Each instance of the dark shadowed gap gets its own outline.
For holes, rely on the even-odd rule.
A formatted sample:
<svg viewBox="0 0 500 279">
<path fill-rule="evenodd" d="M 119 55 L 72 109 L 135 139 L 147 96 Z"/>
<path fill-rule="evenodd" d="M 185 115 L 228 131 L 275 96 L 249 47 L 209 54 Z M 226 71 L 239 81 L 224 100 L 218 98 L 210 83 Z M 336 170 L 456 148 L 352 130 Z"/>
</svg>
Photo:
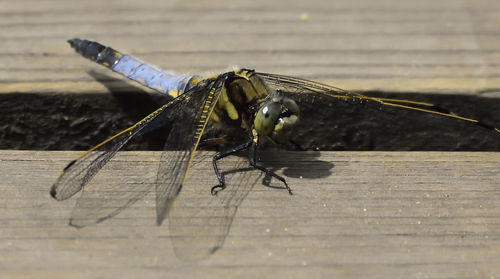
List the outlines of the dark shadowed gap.
<svg viewBox="0 0 500 279">
<path fill-rule="evenodd" d="M 104 76 L 92 76 L 97 80 L 106 85 L 111 93 L 59 94 L 35 93 L 14 93 L 0 95 L 0 149 L 47 150 L 86 150 L 109 137 L 133 124 L 170 100 L 170 97 L 145 92 L 138 87 L 125 86 L 115 79 L 108 79 Z M 301 127 L 292 137 L 297 146 L 287 144 L 286 149 L 323 150 L 430 150 L 451 151 L 455 150 L 470 151 L 500 151 L 500 136 L 480 127 L 444 117 L 435 117 L 413 112 L 393 113 L 381 112 L 358 105 L 334 104 L 330 106 L 323 104 L 304 104 L 298 103 L 301 108 Z M 388 98 L 400 98 L 433 103 L 461 115 L 479 120 L 495 127 L 500 126 L 500 100 L 496 98 L 465 95 L 374 92 L 361 92 L 367 95 Z M 164 131 L 159 130 L 144 136 L 126 146 L 126 150 L 161 150 L 164 144 Z M 245 135 L 237 130 L 220 135 L 235 141 L 245 140 Z M 219 135 L 208 126 L 207 131 L 213 138 Z M 265 144 L 262 148 L 275 148 L 270 144 Z"/>
</svg>

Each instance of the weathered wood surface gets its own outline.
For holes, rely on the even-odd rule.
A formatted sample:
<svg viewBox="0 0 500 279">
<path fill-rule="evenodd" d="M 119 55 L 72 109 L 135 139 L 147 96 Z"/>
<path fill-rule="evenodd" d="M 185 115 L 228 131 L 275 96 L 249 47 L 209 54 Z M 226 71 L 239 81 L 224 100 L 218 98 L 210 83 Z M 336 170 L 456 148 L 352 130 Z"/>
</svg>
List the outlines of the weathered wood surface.
<svg viewBox="0 0 500 279">
<path fill-rule="evenodd" d="M 99 224 L 79 229 L 68 226 L 68 219 L 78 197 L 59 203 L 50 197 L 49 189 L 61 169 L 79 153 L 73 152 L 0 151 L 0 271 L 3 278 L 317 278 L 500 278 L 500 155 L 496 153 L 388 152 L 368 152 L 264 153 L 262 157 L 267 166 L 286 176 L 296 195 L 290 196 L 286 191 L 264 187 L 260 172 L 240 170 L 226 175 L 231 184 L 243 179 L 241 198 L 233 205 L 237 207 L 224 243 L 214 254 L 198 262 L 179 261 L 174 250 L 191 245 L 170 239 L 168 220 L 161 227 L 155 224 L 154 193 L 150 193 L 118 215 Z M 160 153 L 148 152 L 121 152 L 96 181 L 124 184 L 154 176 Z M 198 195 L 188 187 L 182 193 L 175 208 L 196 208 L 216 198 L 209 195 L 209 185 L 215 184 L 209 155 L 191 170 L 193 179 L 205 187 L 198 188 Z M 225 171 L 247 166 L 243 158 L 227 157 L 222 165 Z M 209 231 L 192 224 L 196 232 Z M 190 215 L 185 215 L 183 220 L 190 222 Z"/>
<path fill-rule="evenodd" d="M 187 230 L 173 230 L 177 237 L 172 241 L 168 221 L 162 226 L 156 226 L 153 192 L 116 216 L 97 225 L 76 229 L 67 225 L 77 198 L 62 202 L 55 202 L 47 193 L 58 172 L 78 153 L 2 151 L 0 155 L 0 278 L 187 278 L 191 277 L 304 278 L 344 277 L 349 278 L 499 278 L 500 272 L 499 154 L 495 153 L 407 153 L 357 152 L 288 153 L 277 158 L 267 155 L 268 166 L 284 174 L 297 195 L 289 196 L 285 191 L 263 187 L 261 173 L 246 171 L 227 174 L 232 184 L 245 179 L 228 211 L 234 212 L 224 244 L 214 255 L 195 263 L 177 259 L 190 245 L 178 241 Z M 346 89 L 444 93 L 453 92 L 498 97 L 500 60 L 499 5 L 495 0 L 467 1 L 318 1 L 131 1 L 70 1 L 0 0 L 0 92 L 19 101 L 22 93 L 104 93 L 111 89 L 130 91 L 117 76 L 75 54 L 66 43 L 68 38 L 79 37 L 97 40 L 163 68 L 179 72 L 199 73 L 224 70 L 233 65 L 323 81 Z M 117 161 L 95 181 L 127 182 L 129 186 L 143 179 L 154 179 L 158 153 L 119 153 Z M 3 109 L 19 107 L 22 113 L 8 112 L 15 120 L 3 116 L 8 131 L 5 137 L 18 137 L 23 141 L 43 141 L 43 135 L 21 137 L 18 131 L 33 129 L 49 134 L 60 130 L 60 126 L 49 126 L 54 117 L 45 107 L 55 105 L 52 98 L 28 103 L 29 107 L 41 110 L 42 125 L 10 125 L 26 118 L 30 111 L 21 104 L 4 103 Z M 193 180 L 209 186 L 193 192 L 187 186 L 178 202 L 178 208 L 195 208 L 215 200 L 207 191 L 215 182 L 209 160 L 192 168 Z M 240 158 L 226 158 L 224 170 L 246 165 Z M 89 106 L 76 110 L 70 101 L 59 105 L 79 117 Z M 73 128 L 83 123 L 70 117 L 69 126 Z M 190 223 L 196 232 L 208 230 Z M 93 98 L 105 104 L 109 97 Z"/>
<path fill-rule="evenodd" d="M 202 73 L 208 71 L 222 71 L 232 65 L 320 80 L 351 90 L 472 92 L 498 96 L 500 67 L 499 4 L 497 0 L 465 1 L 396 1 L 392 0 L 374 1 L 266 1 L 162 1 L 158 0 L 128 1 L 70 1 L 2 0 L 0 4 L 0 40 L 0 92 L 107 92 L 107 88 L 86 73 L 90 70 L 107 71 L 74 54 L 65 41 L 74 37 L 95 39 L 164 68 L 179 72 Z"/>
</svg>

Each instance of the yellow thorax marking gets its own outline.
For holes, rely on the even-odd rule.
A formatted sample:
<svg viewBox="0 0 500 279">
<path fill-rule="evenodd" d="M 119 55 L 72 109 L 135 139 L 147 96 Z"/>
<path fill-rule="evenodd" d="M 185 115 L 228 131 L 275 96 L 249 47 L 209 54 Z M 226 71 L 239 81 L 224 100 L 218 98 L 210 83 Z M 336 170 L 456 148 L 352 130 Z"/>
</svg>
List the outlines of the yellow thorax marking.
<svg viewBox="0 0 500 279">
<path fill-rule="evenodd" d="M 258 144 L 256 143 L 258 143 L 259 136 L 256 130 L 254 129 L 252 129 L 252 134 L 254 143 Z"/>
<path fill-rule="evenodd" d="M 170 90 L 168 91 L 168 95 L 169 95 L 175 98 L 178 97 L 179 93 L 179 91 L 175 90 Z"/>
<path fill-rule="evenodd" d="M 234 72 L 236 76 L 244 79 L 248 81 L 250 81 L 249 76 L 252 74 L 249 71 L 245 70 L 239 70 L 241 71 L 236 71 Z"/>
</svg>

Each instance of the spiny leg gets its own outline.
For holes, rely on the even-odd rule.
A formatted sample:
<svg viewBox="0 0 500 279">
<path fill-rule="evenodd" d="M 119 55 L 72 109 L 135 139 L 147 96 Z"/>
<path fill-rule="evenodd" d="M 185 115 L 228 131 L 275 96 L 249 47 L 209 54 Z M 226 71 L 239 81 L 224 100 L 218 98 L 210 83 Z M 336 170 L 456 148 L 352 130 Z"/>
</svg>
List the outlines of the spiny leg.
<svg viewBox="0 0 500 279">
<path fill-rule="evenodd" d="M 248 148 L 252 143 L 252 141 L 236 146 L 229 150 L 215 154 L 213 158 L 213 164 L 214 170 L 219 181 L 219 185 L 215 186 L 211 188 L 211 195 L 215 195 L 220 191 L 226 188 L 226 186 L 224 178 L 220 172 L 217 165 L 217 161 L 223 158 L 233 154 L 241 150 Z"/>
<path fill-rule="evenodd" d="M 249 162 L 252 167 L 261 171 L 281 181 L 285 185 L 283 189 L 287 189 L 290 195 L 293 195 L 292 189 L 288 185 L 284 177 L 278 175 L 271 171 L 270 171 L 263 167 L 256 164 L 256 158 L 257 144 L 253 140 L 237 146 L 229 150 L 215 154 L 213 158 L 213 164 L 214 170 L 219 181 L 219 185 L 215 186 L 211 188 L 211 194 L 216 195 L 220 191 L 225 189 L 226 187 L 225 181 L 223 176 L 220 172 L 217 165 L 217 161 L 223 158 L 233 154 L 241 150 L 246 149 L 250 147 L 248 158 Z"/>
<path fill-rule="evenodd" d="M 257 144 L 253 141 L 252 140 L 250 147 L 248 157 L 249 162 L 251 166 L 266 173 L 266 174 L 276 178 L 277 179 L 284 183 L 284 189 L 287 189 L 290 195 L 293 195 L 292 189 L 289 187 L 284 177 L 278 175 L 271 171 L 263 167 L 256 164 Z"/>
</svg>

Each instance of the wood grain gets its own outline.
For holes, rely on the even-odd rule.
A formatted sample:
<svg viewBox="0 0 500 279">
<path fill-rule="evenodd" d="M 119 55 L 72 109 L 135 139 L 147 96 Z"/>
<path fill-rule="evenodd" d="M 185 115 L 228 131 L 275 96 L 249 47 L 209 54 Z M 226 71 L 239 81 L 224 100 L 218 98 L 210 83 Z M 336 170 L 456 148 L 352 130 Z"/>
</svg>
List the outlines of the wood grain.
<svg viewBox="0 0 500 279">
<path fill-rule="evenodd" d="M 282 190 L 263 187 L 261 173 L 246 170 L 245 159 L 233 156 L 225 159 L 222 166 L 230 181 L 240 181 L 246 191 L 237 207 L 224 243 L 218 251 L 198 262 L 180 261 L 173 250 L 186 244 L 171 238 L 167 222 L 160 227 L 155 224 L 154 193 L 150 193 L 115 217 L 96 225 L 78 229 L 68 226 L 68 220 L 77 198 L 62 202 L 53 201 L 48 191 L 60 170 L 79 153 L 65 152 L 0 151 L 0 225 L 0 267 L 3 278 L 181 278 L 192 277 L 215 278 L 223 277 L 260 278 L 321 278 L 337 276 L 345 278 L 497 278 L 500 274 L 500 236 L 499 181 L 500 155 L 496 153 L 396 152 L 303 152 L 265 153 L 260 156 L 266 166 L 285 176 L 295 193 L 292 197 Z M 129 184 L 154 176 L 159 152 L 121 152 L 97 180 L 108 183 Z M 186 187 L 175 208 L 192 209 L 214 199 L 209 193 L 209 185 L 213 185 L 215 177 L 207 174 L 212 171 L 209 153 L 204 155 L 191 171 L 193 180 L 204 186 L 195 190 Z M 183 217 L 200 233 L 208 231 L 191 223 L 189 214 Z"/>
<path fill-rule="evenodd" d="M 361 278 L 500 278 L 500 233 L 499 184 L 500 154 L 492 152 L 339 152 L 263 153 L 260 158 L 267 167 L 286 177 L 296 195 L 261 185 L 267 180 L 260 172 L 248 170 L 244 158 L 227 157 L 221 165 L 231 186 L 217 198 L 211 196 L 208 189 L 216 183 L 208 153 L 196 162 L 171 216 L 162 226 L 156 226 L 155 197 L 153 190 L 116 216 L 98 224 L 79 229 L 67 225 L 71 215 L 89 213 L 75 208 L 78 197 L 58 203 L 49 196 L 49 189 L 62 168 L 79 153 L 73 152 L 17 151 L 0 151 L 0 278 Z M 499 3 L 494 0 L 464 1 L 396 1 L 392 0 L 290 1 L 190 1 L 130 0 L 120 1 L 0 0 L 0 93 L 9 98 L 59 95 L 36 93 L 102 94 L 119 85 L 118 91 L 134 91 L 138 88 L 116 80 L 123 79 L 80 57 L 66 43 L 67 39 L 79 37 L 97 40 L 167 70 L 183 73 L 202 73 L 225 70 L 232 65 L 317 80 L 350 90 L 453 93 L 499 98 L 500 68 Z M 95 178 L 94 185 L 105 185 L 126 193 L 154 181 L 160 152 L 122 152 Z M 30 110 L 19 104 L 21 113 L 8 113 L 5 138 L 18 137 L 22 129 L 42 130 L 42 134 L 21 139 L 25 141 L 43 141 L 43 134 L 54 133 L 61 128 L 43 124 L 23 126 L 11 124 L 17 121 L 25 122 Z M 200 216 L 215 213 L 223 217 L 223 227 L 208 227 Z M 28 105 L 42 110 L 42 123 L 56 122 L 42 105 L 54 105 L 53 99 Z M 63 102 L 59 106 L 74 112 L 77 127 L 86 105 L 80 110 Z M 205 253 L 215 242 L 222 246 L 210 256 Z M 109 77 L 109 81 L 97 81 L 89 71 Z M 204 256 L 200 261 L 185 261 L 193 254 Z M 95 203 L 95 211 L 107 204 Z"/>
<path fill-rule="evenodd" d="M 499 2 L 492 0 L 470 1 L 420 1 L 416 3 L 389 0 L 377 1 L 271 1 L 209 1 L 161 1 L 157 0 L 100 2 L 96 1 L 45 1 L 23 0 L 19 1 L 2 1 L 0 24 L 2 29 L 0 51 L 0 92 L 107 92 L 107 88 L 87 74 L 88 70 L 106 71 L 100 67 L 82 59 L 68 47 L 66 40 L 75 37 L 94 39 L 168 70 L 180 72 L 203 73 L 209 71 L 223 71 L 233 65 L 318 80 L 351 90 L 369 90 L 459 93 L 475 92 L 498 97 L 500 85 Z"/>
</svg>

